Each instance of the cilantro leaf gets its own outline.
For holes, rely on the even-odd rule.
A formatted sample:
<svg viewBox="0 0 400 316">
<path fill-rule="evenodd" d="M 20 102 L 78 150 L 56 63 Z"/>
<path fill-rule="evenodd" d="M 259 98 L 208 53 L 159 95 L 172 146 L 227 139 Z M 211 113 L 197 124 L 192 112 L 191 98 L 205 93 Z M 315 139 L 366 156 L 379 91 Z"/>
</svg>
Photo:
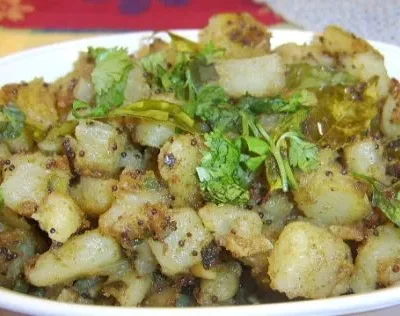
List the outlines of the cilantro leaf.
<svg viewBox="0 0 400 316">
<path fill-rule="evenodd" d="M 396 199 L 390 198 L 387 197 L 384 193 L 384 192 L 374 188 L 374 190 L 372 204 L 376 207 L 380 208 L 383 213 L 388 217 L 388 219 L 397 225 L 400 226 L 400 201 Z"/>
<path fill-rule="evenodd" d="M 209 150 L 203 157 L 201 164 L 196 170 L 200 181 L 201 188 L 213 203 L 244 204 L 249 201 L 249 192 L 247 188 L 246 173 L 240 166 L 241 153 L 239 146 L 223 135 L 221 131 L 217 130 L 205 135 L 205 142 Z"/>
<path fill-rule="evenodd" d="M 0 122 L 2 128 L 0 132 L 0 140 L 14 139 L 20 136 L 25 126 L 25 121 L 26 117 L 24 113 L 17 107 L 12 105 L 8 105 L 3 107 L 0 116 Z"/>
<path fill-rule="evenodd" d="M 214 85 L 207 85 L 199 89 L 196 99 L 189 103 L 186 108 L 188 113 L 193 114 L 209 124 L 214 129 L 229 130 L 237 128 L 240 122 L 240 115 L 239 111 L 228 104 L 229 98 L 225 92 L 221 87 Z"/>
<path fill-rule="evenodd" d="M 209 42 L 199 51 L 199 55 L 198 58 L 202 60 L 208 65 L 214 63 L 219 58 L 223 57 L 225 54 L 225 49 L 221 48 L 217 48 L 213 42 Z"/>
<path fill-rule="evenodd" d="M 247 159 L 245 163 L 248 168 L 252 171 L 256 171 L 265 161 L 267 157 L 266 155 L 261 155 L 263 156 L 252 157 L 248 159 Z"/>
<path fill-rule="evenodd" d="M 265 155 L 269 150 L 269 146 L 265 141 L 261 139 L 256 137 L 248 136 L 249 137 L 245 137 L 245 138 L 249 151 L 256 154 L 261 155 Z"/>
<path fill-rule="evenodd" d="M 283 138 L 288 138 L 290 143 L 288 156 L 289 158 L 289 162 L 292 167 L 298 167 L 301 171 L 305 172 L 309 172 L 319 167 L 319 158 L 318 149 L 316 145 L 308 142 L 300 138 L 298 134 L 292 132 L 282 135 Z"/>
<path fill-rule="evenodd" d="M 155 53 L 142 58 L 140 61 L 148 76 L 148 82 L 153 89 L 166 92 L 173 92 L 178 99 L 192 101 L 196 98 L 197 94 L 202 86 L 218 78 L 215 68 L 213 64 L 216 58 L 220 57 L 225 51 L 216 48 L 212 43 L 208 44 L 202 48 L 195 43 L 170 32 L 173 47 L 179 51 L 174 65 L 168 68 L 164 52 Z"/>
<path fill-rule="evenodd" d="M 124 101 L 124 93 L 129 73 L 133 66 L 133 62 L 126 49 L 118 48 L 107 49 L 103 48 L 89 48 L 89 54 L 95 58 L 95 67 L 92 73 L 92 79 L 96 95 L 96 107 L 93 108 L 88 104 L 79 100 L 75 101 L 73 105 L 73 114 L 77 117 L 97 117 L 106 115 L 111 109 L 121 106 Z"/>
<path fill-rule="evenodd" d="M 295 94 L 288 99 L 280 98 L 282 97 L 268 98 L 261 98 L 247 95 L 240 99 L 238 106 L 240 108 L 243 110 L 248 111 L 254 114 L 271 113 L 292 113 L 296 112 L 303 107 L 311 106 L 316 105 L 317 101 L 315 96 L 313 93 L 306 90 L 304 90 Z"/>
<path fill-rule="evenodd" d="M 276 139 L 286 132 L 293 131 L 291 132 L 301 133 L 303 129 L 303 124 L 308 117 L 310 113 L 310 109 L 308 108 L 302 108 L 297 111 L 297 112 L 289 114 L 284 115 L 280 120 L 278 125 L 274 131 L 273 132 L 273 137 Z"/>
<path fill-rule="evenodd" d="M 372 205 L 380 209 L 387 217 L 391 221 L 396 225 L 400 226 L 400 200 L 397 198 L 398 192 L 394 192 L 393 188 L 386 186 L 377 180 L 371 177 L 355 173 L 354 174 L 356 177 L 366 181 L 372 185 L 373 190 L 372 201 Z"/>
<path fill-rule="evenodd" d="M 159 72 L 160 67 L 163 68 L 165 67 L 165 55 L 163 51 L 151 54 L 150 54 L 141 58 L 140 62 L 145 72 L 150 73 L 157 73 L 158 70 Z"/>
<path fill-rule="evenodd" d="M 274 140 L 265 130 L 259 122 L 255 124 L 259 134 L 264 138 L 264 140 L 268 146 L 268 152 L 270 152 L 275 161 L 269 161 L 270 167 L 267 163 L 266 168 L 267 176 L 271 176 L 272 180 L 270 184 L 276 189 L 280 188 L 286 193 L 290 188 L 297 189 L 297 183 L 292 169 L 297 167 L 304 172 L 309 172 L 319 166 L 319 161 L 318 150 L 316 146 L 302 139 L 300 135 L 294 132 L 288 132 L 281 135 L 276 142 Z M 267 148 L 265 145 L 264 148 L 265 152 L 259 152 L 263 154 L 267 153 Z M 277 177 L 278 173 L 280 176 L 280 181 Z M 288 146 L 288 141 L 290 142 L 290 146 Z"/>
</svg>

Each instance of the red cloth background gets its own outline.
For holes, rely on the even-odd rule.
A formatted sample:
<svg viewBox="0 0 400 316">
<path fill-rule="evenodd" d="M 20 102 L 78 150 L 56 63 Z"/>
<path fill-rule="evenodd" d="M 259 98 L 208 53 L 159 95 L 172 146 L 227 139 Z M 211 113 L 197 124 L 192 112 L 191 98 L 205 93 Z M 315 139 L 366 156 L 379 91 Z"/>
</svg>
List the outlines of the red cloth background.
<svg viewBox="0 0 400 316">
<path fill-rule="evenodd" d="M 8 1 L 16 1 L 33 7 L 33 12 L 26 13 L 24 19 L 20 21 L 1 20 L 0 25 L 8 27 L 21 28 L 80 30 L 131 30 L 185 28 L 197 28 L 205 26 L 209 17 L 217 12 L 238 12 L 247 11 L 266 24 L 273 24 L 282 22 L 281 18 L 264 6 L 255 4 L 250 0 L 0 0 L 0 5 Z"/>
</svg>

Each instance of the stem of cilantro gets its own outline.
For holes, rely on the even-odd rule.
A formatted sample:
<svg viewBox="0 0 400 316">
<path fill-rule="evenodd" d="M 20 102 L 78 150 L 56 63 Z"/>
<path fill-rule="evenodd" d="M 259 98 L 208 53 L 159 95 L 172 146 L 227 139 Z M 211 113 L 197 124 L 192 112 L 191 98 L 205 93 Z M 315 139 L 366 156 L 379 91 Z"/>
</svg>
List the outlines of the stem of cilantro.
<svg viewBox="0 0 400 316">
<path fill-rule="evenodd" d="M 288 159 L 283 159 L 286 173 L 290 186 L 295 189 L 298 187 L 296 179 L 293 173 L 293 171 L 289 163 Z M 301 139 L 293 132 L 286 132 L 280 136 L 276 144 L 277 149 L 278 148 L 279 152 L 283 146 L 286 146 L 286 139 L 290 138 L 294 138 L 301 141 Z"/>
<path fill-rule="evenodd" d="M 275 159 L 277 163 L 282 182 L 282 189 L 285 193 L 289 191 L 289 182 L 288 178 L 287 167 L 285 166 L 285 162 L 280 151 L 280 147 L 278 146 L 279 140 L 277 143 L 277 147 L 274 143 L 272 139 L 265 130 L 260 123 L 256 123 L 255 126 L 259 132 L 265 139 L 268 143 L 270 147 L 270 150 Z M 290 168 L 290 166 L 288 166 L 290 171 L 289 176 L 294 178 L 293 174 Z"/>
<path fill-rule="evenodd" d="M 259 124 L 261 128 L 262 128 L 265 133 L 266 134 L 268 135 L 261 125 L 262 124 L 257 123 L 256 125 L 253 120 L 250 119 L 248 122 L 248 124 L 254 136 L 259 138 L 260 136 L 261 138 L 261 130 L 260 132 L 258 126 Z"/>
<path fill-rule="evenodd" d="M 242 125 L 242 133 L 243 137 L 248 137 L 249 135 L 249 121 L 250 121 L 246 113 L 242 112 L 240 112 Z"/>
</svg>

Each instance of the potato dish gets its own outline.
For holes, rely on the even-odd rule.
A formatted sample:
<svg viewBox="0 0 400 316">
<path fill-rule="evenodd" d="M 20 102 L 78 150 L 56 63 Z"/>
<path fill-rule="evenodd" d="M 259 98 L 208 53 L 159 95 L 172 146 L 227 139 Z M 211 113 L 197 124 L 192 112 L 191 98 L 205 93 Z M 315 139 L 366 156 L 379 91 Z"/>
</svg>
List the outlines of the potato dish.
<svg viewBox="0 0 400 316">
<path fill-rule="evenodd" d="M 309 44 L 288 43 L 271 50 L 271 35 L 265 26 L 246 13 L 236 14 L 226 13 L 212 17 L 195 42 L 169 32 L 169 41 L 162 40 L 156 34 L 133 55 L 125 48 L 90 47 L 80 55 L 72 71 L 54 82 L 46 82 L 39 77 L 30 82 L 10 83 L 0 88 L 0 286 L 38 297 L 72 303 L 123 306 L 164 307 L 259 304 L 304 299 L 316 299 L 367 292 L 398 285 L 400 280 L 400 83 L 387 75 L 383 56 L 366 41 L 336 26 L 329 26 Z"/>
</svg>

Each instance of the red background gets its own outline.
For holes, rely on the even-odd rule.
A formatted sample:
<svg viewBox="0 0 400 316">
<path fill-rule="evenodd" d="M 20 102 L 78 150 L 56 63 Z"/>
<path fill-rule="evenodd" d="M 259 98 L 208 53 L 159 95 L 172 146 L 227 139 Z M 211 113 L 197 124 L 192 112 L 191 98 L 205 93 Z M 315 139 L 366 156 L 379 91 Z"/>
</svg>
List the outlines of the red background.
<svg viewBox="0 0 400 316">
<path fill-rule="evenodd" d="M 126 30 L 180 28 L 197 28 L 205 26 L 209 17 L 217 12 L 236 12 L 247 11 L 266 24 L 275 24 L 283 20 L 264 6 L 255 4 L 250 0 L 125 0 L 21 0 L 21 4 L 30 4 L 36 9 L 31 13 L 26 13 L 24 21 L 12 22 L 4 19 L 0 24 L 4 26 L 18 28 L 56 29 L 75 30 L 108 30 Z"/>
</svg>

